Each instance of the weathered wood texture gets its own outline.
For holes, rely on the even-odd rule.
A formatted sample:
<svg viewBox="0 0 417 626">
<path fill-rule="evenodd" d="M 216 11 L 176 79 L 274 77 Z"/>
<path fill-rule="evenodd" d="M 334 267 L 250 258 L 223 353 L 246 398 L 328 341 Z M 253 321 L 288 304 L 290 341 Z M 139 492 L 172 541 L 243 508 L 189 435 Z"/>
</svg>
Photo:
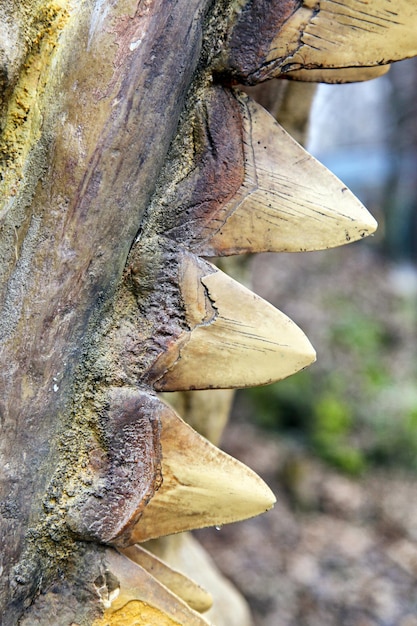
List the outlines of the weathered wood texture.
<svg viewBox="0 0 417 626">
<path fill-rule="evenodd" d="M 1 377 L 0 408 L 2 423 L 2 490 L 3 512 L 0 531 L 3 538 L 0 612 L 5 624 L 13 624 L 21 613 L 24 599 L 30 600 L 43 579 L 48 580 L 51 554 L 67 568 L 68 548 L 63 538 L 62 510 L 66 496 L 58 479 L 85 463 L 87 441 L 81 431 L 89 418 L 84 414 L 82 423 L 77 420 L 77 384 L 86 377 L 87 353 L 94 331 L 114 294 L 130 248 L 179 119 L 186 92 L 201 51 L 203 17 L 209 3 L 203 0 L 188 2 L 157 2 L 77 3 L 75 8 L 64 7 L 66 25 L 61 35 L 65 40 L 43 60 L 36 55 L 27 72 L 38 70 L 36 63 L 43 62 L 44 90 L 41 113 L 43 121 L 29 151 L 20 176 L 16 172 L 16 195 L 3 198 L 2 216 L 1 337 Z M 3 149 L 6 164 L 13 159 L 6 144 Z M 37 107 L 40 93 L 34 93 L 30 106 Z M 32 536 L 24 538 L 30 525 Z"/>
</svg>

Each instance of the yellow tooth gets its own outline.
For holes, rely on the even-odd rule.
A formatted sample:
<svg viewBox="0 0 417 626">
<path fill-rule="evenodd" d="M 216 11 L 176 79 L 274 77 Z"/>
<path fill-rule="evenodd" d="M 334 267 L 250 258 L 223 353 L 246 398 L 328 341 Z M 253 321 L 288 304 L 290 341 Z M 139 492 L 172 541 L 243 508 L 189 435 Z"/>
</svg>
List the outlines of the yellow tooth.
<svg viewBox="0 0 417 626">
<path fill-rule="evenodd" d="M 162 420 L 161 440 L 163 459 L 162 464 L 163 484 L 144 510 L 142 516 L 131 532 L 130 543 L 136 543 L 157 537 L 208 526 L 216 526 L 245 519 L 259 514 L 271 508 L 275 501 L 274 495 L 261 479 L 251 470 L 210 443 L 189 426 L 173 411 L 168 410 Z"/>
<path fill-rule="evenodd" d="M 183 253 L 180 283 L 186 318 L 191 330 L 182 334 L 179 338 L 153 365 L 151 381 L 157 391 L 170 391 L 196 389 L 245 387 L 266 384 L 282 379 L 306 367 L 315 360 L 315 352 L 305 335 L 290 319 L 261 298 L 232 279 L 212 265 L 189 253 Z"/>
<path fill-rule="evenodd" d="M 208 626 L 208 622 L 141 567 L 115 551 L 108 553 L 107 558 L 108 571 L 106 575 L 111 578 L 114 589 L 110 598 L 106 597 L 103 602 L 104 610 L 102 617 L 93 622 L 93 626 L 125 626 L 129 624 L 148 624 L 154 626 Z"/>
<path fill-rule="evenodd" d="M 356 0 L 319 0 L 307 0 L 285 23 L 274 39 L 264 62 L 267 68 L 277 62 L 275 71 L 268 72 L 269 76 L 276 75 L 295 69 L 336 68 L 383 65 L 398 60 L 417 55 L 417 3 L 413 0 L 374 0 L 370 1 Z"/>
<path fill-rule="evenodd" d="M 389 71 L 391 65 L 381 65 L 373 67 L 359 67 L 335 69 L 302 69 L 291 71 L 285 74 L 285 78 L 307 82 L 312 82 L 334 84 L 357 82 L 372 80 L 385 74 Z"/>
<path fill-rule="evenodd" d="M 214 600 L 213 608 L 204 616 L 218 626 L 222 625 L 247 626 L 252 623 L 247 606 L 240 595 L 221 574 L 208 554 L 191 533 L 187 532 L 168 536 L 149 541 L 145 545 L 154 553 L 174 567 L 196 580 L 206 588 L 210 590 Z"/>
<path fill-rule="evenodd" d="M 247 252 L 278 251 L 306 251 L 330 248 L 357 240 L 374 232 L 378 224 L 366 209 L 341 181 L 302 148 L 274 119 L 265 109 L 243 94 L 241 98 L 246 131 L 245 144 L 246 180 L 234 198 L 225 205 L 217 216 L 217 223 L 221 224 L 215 232 L 211 231 L 205 242 L 198 247 L 198 253 L 204 255 L 226 255 Z"/>
<path fill-rule="evenodd" d="M 193 609 L 201 613 L 210 609 L 213 603 L 212 597 L 208 592 L 195 582 L 183 574 L 169 566 L 156 556 L 137 544 L 129 547 L 119 549 L 119 551 L 144 569 L 177 596 Z"/>
</svg>

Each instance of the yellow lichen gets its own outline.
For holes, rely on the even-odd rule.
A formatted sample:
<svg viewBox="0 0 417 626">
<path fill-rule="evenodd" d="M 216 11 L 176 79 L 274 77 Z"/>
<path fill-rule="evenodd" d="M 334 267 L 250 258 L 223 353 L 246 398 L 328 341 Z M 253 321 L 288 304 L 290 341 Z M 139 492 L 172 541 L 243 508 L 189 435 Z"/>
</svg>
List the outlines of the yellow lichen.
<svg viewBox="0 0 417 626">
<path fill-rule="evenodd" d="M 106 610 L 102 617 L 93 622 L 93 626 L 181 626 L 181 623 L 173 619 L 164 612 L 141 601 L 137 600 L 132 600 L 119 609 L 114 610 L 110 608 Z"/>
<path fill-rule="evenodd" d="M 23 175 L 27 156 L 41 135 L 43 98 L 48 80 L 52 57 L 57 47 L 59 36 L 68 20 L 67 0 L 49 1 L 42 1 L 38 8 L 36 17 L 26 28 L 26 38 L 30 37 L 26 59 L 21 69 L 19 79 L 13 92 L 9 98 L 7 111 L 5 115 L 4 129 L 0 141 L 0 173 L 2 180 L 0 192 L 3 197 L 15 195 Z"/>
</svg>

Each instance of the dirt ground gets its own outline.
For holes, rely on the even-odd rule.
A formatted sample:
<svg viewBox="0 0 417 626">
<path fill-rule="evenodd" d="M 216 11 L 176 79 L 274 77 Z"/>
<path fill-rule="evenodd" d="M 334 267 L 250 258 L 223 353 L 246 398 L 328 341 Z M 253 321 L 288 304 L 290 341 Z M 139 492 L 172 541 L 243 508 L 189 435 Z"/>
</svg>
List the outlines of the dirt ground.
<svg viewBox="0 0 417 626">
<path fill-rule="evenodd" d="M 229 426 L 222 447 L 258 472 L 272 488 L 278 499 L 274 509 L 260 517 L 237 524 L 201 531 L 196 534 L 224 574 L 229 577 L 250 603 L 255 626 L 417 626 L 417 480 L 397 473 L 374 472 L 359 480 L 347 478 L 275 436 L 263 433 L 250 425 L 237 423 Z"/>
<path fill-rule="evenodd" d="M 259 473 L 276 493 L 277 503 L 273 510 L 255 519 L 224 527 L 220 530 L 209 529 L 195 533 L 217 564 L 249 601 L 255 626 L 417 626 L 417 475 L 394 466 L 368 470 L 362 477 L 352 478 L 325 464 L 303 447 L 278 432 L 263 431 L 236 412 L 223 437 L 222 447 Z M 390 382 L 402 402 L 404 380 L 411 380 L 416 363 L 415 280 L 406 276 L 364 249 L 325 253 L 328 259 L 320 255 L 278 255 L 262 257 L 254 263 L 255 290 L 283 310 L 303 328 L 318 350 L 320 360 L 330 350 L 326 329 L 333 314 L 327 306 L 329 294 L 343 293 L 345 298 L 357 299 L 370 315 L 390 325 L 396 339 L 385 358 L 393 365 Z M 412 306 L 412 322 L 399 318 L 396 302 L 405 298 Z M 354 376 L 354 364 L 346 363 L 340 355 L 331 367 L 341 368 L 345 377 Z M 383 388 L 377 395 L 383 397 Z"/>
</svg>

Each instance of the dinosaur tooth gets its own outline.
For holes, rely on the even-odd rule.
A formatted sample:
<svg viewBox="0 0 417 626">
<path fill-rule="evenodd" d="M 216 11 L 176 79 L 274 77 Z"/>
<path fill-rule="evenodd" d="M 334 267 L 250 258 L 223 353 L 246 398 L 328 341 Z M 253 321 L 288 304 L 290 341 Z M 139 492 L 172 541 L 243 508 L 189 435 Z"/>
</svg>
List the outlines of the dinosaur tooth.
<svg viewBox="0 0 417 626">
<path fill-rule="evenodd" d="M 193 247 L 197 253 L 206 256 L 218 256 L 251 252 L 278 251 L 292 252 L 325 249 L 357 240 L 374 232 L 377 226 L 376 222 L 367 210 L 339 179 L 307 152 L 283 129 L 265 109 L 246 96 L 241 94 L 242 115 L 246 133 L 244 140 L 245 150 L 245 180 L 233 198 L 216 213 L 216 229 L 211 226 Z"/>
<path fill-rule="evenodd" d="M 286 79 L 297 80 L 307 82 L 312 82 L 334 84 L 357 82 L 372 80 L 385 74 L 390 70 L 390 64 L 367 67 L 353 67 L 329 69 L 325 68 L 309 69 L 301 69 L 287 72 L 284 76 Z"/>
<path fill-rule="evenodd" d="M 129 281 L 126 285 L 126 292 L 131 291 L 128 319 L 124 319 L 125 312 L 120 309 L 120 317 L 114 325 L 115 334 L 110 334 L 107 352 L 115 358 L 117 367 L 122 363 L 124 370 L 122 374 L 132 387 L 138 384 L 152 387 L 157 391 L 183 391 L 197 389 L 227 389 L 271 383 L 286 377 L 311 364 L 315 359 L 315 352 L 302 331 L 285 315 L 206 261 L 167 238 L 159 237 L 132 249 Z M 153 266 L 153 285 L 146 286 L 141 279 L 143 266 Z"/>
<path fill-rule="evenodd" d="M 283 76 L 295 70 L 324 70 L 352 68 L 349 73 L 354 77 L 354 68 L 363 68 L 384 65 L 417 55 L 417 6 L 414 0 L 374 0 L 370 3 L 359 0 L 319 0 L 306 0 L 300 3 L 296 0 L 271 0 L 266 10 L 263 0 L 255 0 L 246 3 L 235 12 L 231 19 L 225 48 L 217 60 L 216 72 L 232 74 L 238 82 L 252 85 L 272 77 Z M 248 35 L 252 36 L 253 43 L 249 55 L 247 48 Z"/>
<path fill-rule="evenodd" d="M 258 475 L 243 464 L 228 455 L 206 440 L 189 426 L 174 411 L 170 410 L 163 417 L 161 434 L 163 483 L 144 510 L 140 519 L 130 532 L 129 540 L 130 544 L 146 541 L 157 537 L 208 526 L 219 526 L 251 517 L 264 512 L 272 507 L 275 501 L 274 495 Z"/>
<path fill-rule="evenodd" d="M 213 596 L 213 608 L 204 616 L 218 626 L 244 626 L 249 626 L 252 622 L 247 605 L 243 600 L 239 592 L 233 588 L 220 572 L 209 554 L 200 544 L 191 532 L 186 532 L 159 538 L 145 543 L 146 547 L 163 560 L 191 577 L 208 589 Z"/>
<path fill-rule="evenodd" d="M 376 222 L 366 209 L 344 184 L 303 149 L 275 120 L 266 110 L 243 93 L 236 92 L 232 95 L 219 86 L 206 91 L 204 102 L 198 101 L 193 119 L 193 166 L 187 169 L 179 156 L 178 170 L 186 172 L 159 206 L 159 233 L 202 256 L 221 256 L 258 252 L 303 251 L 329 248 L 354 241 L 372 233 L 376 228 Z"/>
<path fill-rule="evenodd" d="M 290 319 L 270 304 L 241 285 L 209 263 L 190 253 L 183 251 L 180 266 L 179 284 L 188 330 L 184 330 L 171 342 L 154 362 L 147 376 L 147 380 L 158 391 L 172 391 L 196 389 L 245 387 L 266 384 L 282 379 L 306 367 L 315 360 L 315 352 L 305 335 Z"/>
<path fill-rule="evenodd" d="M 126 626 L 126 624 L 154 624 L 160 626 L 177 626 L 182 623 L 191 626 L 209 626 L 207 620 L 191 608 L 143 568 L 113 549 L 106 552 L 107 569 L 102 577 L 110 580 L 115 590 L 110 599 L 106 597 L 103 602 L 104 614 L 93 622 L 93 626 Z"/>
<path fill-rule="evenodd" d="M 123 548 L 119 548 L 119 551 L 138 565 L 143 568 L 173 593 L 182 599 L 190 607 L 200 613 L 204 612 L 210 609 L 213 603 L 212 596 L 198 584 L 180 572 L 166 564 L 165 562 L 138 544 Z"/>
<path fill-rule="evenodd" d="M 284 73 L 292 69 L 313 68 L 344 68 L 377 66 L 417 55 L 417 6 L 414 0 L 397 0 L 394 7 L 391 0 L 375 0 L 371 3 L 365 3 L 360 0 L 343 0 L 337 3 L 332 0 L 321 0 L 318 7 L 316 0 L 307 0 L 285 23 L 271 42 L 265 61 L 271 67 L 277 61 L 277 73 Z M 269 76 L 274 75 L 273 69 Z"/>
</svg>

